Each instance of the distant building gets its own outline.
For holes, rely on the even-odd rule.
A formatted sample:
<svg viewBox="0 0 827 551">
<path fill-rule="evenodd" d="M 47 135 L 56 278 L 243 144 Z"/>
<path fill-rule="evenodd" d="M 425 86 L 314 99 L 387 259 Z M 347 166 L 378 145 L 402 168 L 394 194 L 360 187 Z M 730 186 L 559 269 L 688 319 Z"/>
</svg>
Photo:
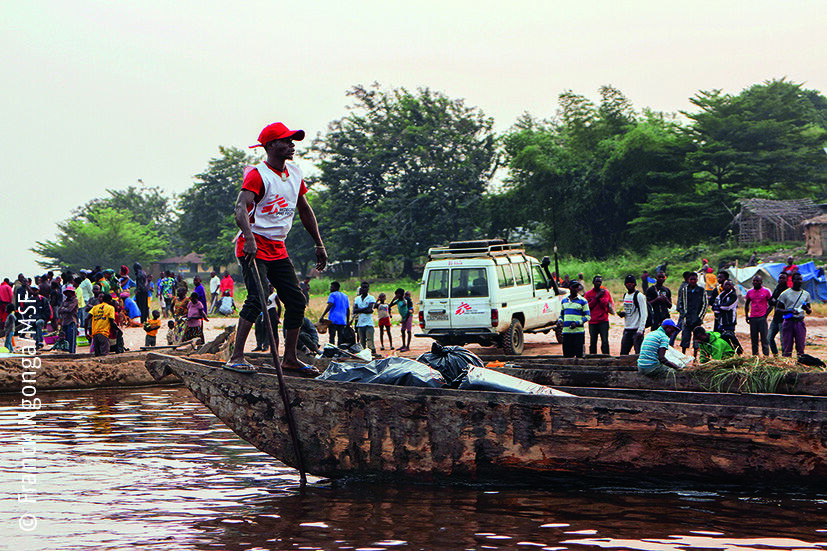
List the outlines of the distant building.
<svg viewBox="0 0 827 551">
<path fill-rule="evenodd" d="M 739 229 L 739 242 L 745 244 L 766 241 L 782 242 L 787 241 L 801 241 L 804 237 L 804 221 L 813 218 L 822 214 L 821 209 L 810 199 L 778 201 L 752 198 L 742 201 L 740 213 L 736 216 L 735 221 Z"/>
<path fill-rule="evenodd" d="M 150 264 L 149 274 L 153 276 L 153 280 L 157 281 L 162 273 L 168 270 L 178 275 L 179 274 L 185 278 L 190 279 L 196 275 L 205 276 L 209 274 L 213 267 L 204 263 L 204 255 L 193 252 L 186 255 L 170 257 Z M 234 265 L 229 271 L 236 273 L 238 268 Z M 222 267 L 218 270 L 222 272 L 228 269 L 227 267 Z"/>
<path fill-rule="evenodd" d="M 819 216 L 805 220 L 803 223 L 808 256 L 809 255 L 819 257 L 827 255 L 827 213 Z"/>
</svg>

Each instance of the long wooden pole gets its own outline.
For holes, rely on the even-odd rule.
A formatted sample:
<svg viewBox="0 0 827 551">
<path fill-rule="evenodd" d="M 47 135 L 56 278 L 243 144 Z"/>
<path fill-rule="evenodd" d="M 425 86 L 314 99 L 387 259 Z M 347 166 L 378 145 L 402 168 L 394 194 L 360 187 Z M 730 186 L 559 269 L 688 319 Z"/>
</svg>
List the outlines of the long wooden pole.
<svg viewBox="0 0 827 551">
<path fill-rule="evenodd" d="M 303 459 L 292 409 L 284 380 L 281 364 L 279 359 L 274 330 L 269 314 L 267 299 L 268 295 L 265 292 L 254 255 L 249 255 L 248 260 L 250 269 L 254 275 L 260 299 L 274 364 L 277 374 L 278 381 L 289 430 L 300 475 L 300 484 L 303 488 L 307 482 Z"/>
</svg>

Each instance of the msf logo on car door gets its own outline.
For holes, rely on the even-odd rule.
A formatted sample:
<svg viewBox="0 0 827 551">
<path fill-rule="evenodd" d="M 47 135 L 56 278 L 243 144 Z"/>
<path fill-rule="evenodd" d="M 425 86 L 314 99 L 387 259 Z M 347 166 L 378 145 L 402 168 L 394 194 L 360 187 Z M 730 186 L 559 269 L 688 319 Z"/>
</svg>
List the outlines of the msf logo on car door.
<svg viewBox="0 0 827 551">
<path fill-rule="evenodd" d="M 471 306 L 466 302 L 462 302 L 458 307 L 455 312 L 455 315 L 460 315 L 471 312 Z"/>
</svg>

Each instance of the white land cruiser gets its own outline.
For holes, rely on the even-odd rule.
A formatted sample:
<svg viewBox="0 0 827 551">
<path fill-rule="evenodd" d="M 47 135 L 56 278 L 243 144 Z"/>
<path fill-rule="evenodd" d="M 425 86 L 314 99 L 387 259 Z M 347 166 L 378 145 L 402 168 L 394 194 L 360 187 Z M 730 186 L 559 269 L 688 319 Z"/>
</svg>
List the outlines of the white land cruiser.
<svg viewBox="0 0 827 551">
<path fill-rule="evenodd" d="M 548 272 L 548 258 L 544 259 L 542 264 L 536 259 L 526 255 L 522 243 L 506 243 L 502 240 L 451 242 L 448 247 L 429 248 L 429 260 L 424 269 L 420 292 L 419 324 L 423 332 L 416 337 L 429 337 L 443 344 L 463 345 L 472 342 L 487 346 L 496 345 L 503 348 L 506 354 L 520 355 L 524 346 L 523 334 L 555 331 L 561 309 L 560 296 L 567 293 L 560 291 Z"/>
</svg>

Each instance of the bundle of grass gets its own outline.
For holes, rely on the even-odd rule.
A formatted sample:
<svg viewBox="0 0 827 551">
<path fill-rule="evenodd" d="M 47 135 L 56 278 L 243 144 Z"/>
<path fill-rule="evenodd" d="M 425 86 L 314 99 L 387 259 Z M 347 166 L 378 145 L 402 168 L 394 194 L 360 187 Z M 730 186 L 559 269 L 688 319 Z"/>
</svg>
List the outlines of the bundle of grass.
<svg viewBox="0 0 827 551">
<path fill-rule="evenodd" d="M 756 393 L 776 393 L 782 383 L 790 377 L 793 386 L 798 373 L 824 372 L 825 368 L 801 365 L 790 358 L 773 357 L 736 356 L 725 360 L 715 360 L 687 370 L 687 372 L 695 374 L 707 390 L 715 392 Z"/>
</svg>

